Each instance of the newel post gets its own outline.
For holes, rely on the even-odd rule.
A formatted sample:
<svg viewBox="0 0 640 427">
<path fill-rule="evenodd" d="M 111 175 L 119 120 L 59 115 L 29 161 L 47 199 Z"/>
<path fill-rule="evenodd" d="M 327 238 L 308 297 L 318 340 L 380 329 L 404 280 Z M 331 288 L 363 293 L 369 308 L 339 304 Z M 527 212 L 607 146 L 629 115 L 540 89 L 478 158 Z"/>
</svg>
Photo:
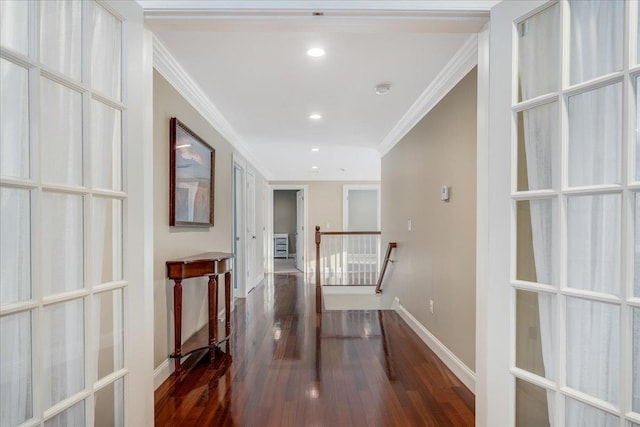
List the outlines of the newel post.
<svg viewBox="0 0 640 427">
<path fill-rule="evenodd" d="M 315 230 L 316 258 L 315 268 L 316 292 L 316 313 L 321 313 L 322 304 L 321 301 L 322 295 L 321 291 L 320 266 L 320 250 L 321 238 L 320 227 L 316 225 Z"/>
</svg>

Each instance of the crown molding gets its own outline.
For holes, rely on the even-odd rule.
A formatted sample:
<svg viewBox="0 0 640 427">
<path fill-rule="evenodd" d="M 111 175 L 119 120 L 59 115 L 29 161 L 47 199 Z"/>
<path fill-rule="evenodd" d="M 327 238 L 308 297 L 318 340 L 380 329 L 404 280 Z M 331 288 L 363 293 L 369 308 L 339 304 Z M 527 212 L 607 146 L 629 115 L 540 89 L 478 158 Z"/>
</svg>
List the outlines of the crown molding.
<svg viewBox="0 0 640 427">
<path fill-rule="evenodd" d="M 274 1 L 252 0 L 136 0 L 146 12 L 193 11 L 240 11 L 244 10 L 261 11 L 293 11 L 298 10 L 343 11 L 348 10 L 371 11 L 420 11 L 443 12 L 489 12 L 491 8 L 501 1 L 497 0 L 477 0 L 473 1 L 465 0 L 284 0 Z"/>
<path fill-rule="evenodd" d="M 382 158 L 385 155 L 427 114 L 454 88 L 456 84 L 460 82 L 477 64 L 477 34 L 472 34 L 431 83 L 381 142 L 377 148 Z"/>
<path fill-rule="evenodd" d="M 213 127 L 216 131 L 220 133 L 245 160 L 267 180 L 271 179 L 271 174 L 253 155 L 241 138 L 222 114 L 194 80 L 184 69 L 154 33 L 153 38 L 153 66 Z"/>
</svg>

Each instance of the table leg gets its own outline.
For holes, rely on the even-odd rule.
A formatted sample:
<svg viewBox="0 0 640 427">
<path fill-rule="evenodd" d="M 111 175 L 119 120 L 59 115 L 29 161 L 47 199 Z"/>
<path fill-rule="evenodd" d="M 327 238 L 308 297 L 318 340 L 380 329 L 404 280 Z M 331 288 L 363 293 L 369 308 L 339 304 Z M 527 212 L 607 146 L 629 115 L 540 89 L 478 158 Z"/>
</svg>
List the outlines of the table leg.
<svg viewBox="0 0 640 427">
<path fill-rule="evenodd" d="M 175 375 L 179 377 L 181 369 L 181 334 L 182 312 L 182 287 L 181 280 L 175 280 L 174 289 L 174 338 L 175 346 L 174 351 L 175 357 L 174 361 Z"/>
<path fill-rule="evenodd" d="M 215 357 L 215 346 L 218 340 L 217 333 L 218 294 L 218 285 L 217 276 L 213 275 L 209 277 L 208 287 L 209 317 L 209 346 L 210 360 L 213 361 Z"/>
<path fill-rule="evenodd" d="M 232 292 L 231 285 L 231 272 L 226 272 L 225 275 L 225 336 L 229 338 L 231 326 L 230 320 L 231 318 L 231 297 L 232 299 L 231 292 Z M 228 346 L 228 340 L 227 342 L 227 348 Z"/>
</svg>

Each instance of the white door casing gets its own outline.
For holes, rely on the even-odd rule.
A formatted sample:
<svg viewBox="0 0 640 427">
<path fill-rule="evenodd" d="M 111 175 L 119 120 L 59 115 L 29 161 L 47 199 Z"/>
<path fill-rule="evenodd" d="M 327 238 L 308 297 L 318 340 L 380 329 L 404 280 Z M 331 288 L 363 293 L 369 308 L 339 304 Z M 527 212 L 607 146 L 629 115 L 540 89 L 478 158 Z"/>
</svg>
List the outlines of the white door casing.
<svg viewBox="0 0 640 427">
<path fill-rule="evenodd" d="M 256 227 L 255 190 L 255 176 L 253 172 L 247 169 L 246 176 L 246 237 L 245 239 L 247 248 L 246 253 L 246 285 L 247 293 L 251 291 L 256 285 L 255 264 L 257 245 Z"/>
<path fill-rule="evenodd" d="M 298 190 L 296 194 L 296 264 L 296 268 L 299 270 L 304 271 L 304 252 L 303 248 L 305 247 L 304 224 L 304 194 L 303 190 Z"/>
<path fill-rule="evenodd" d="M 246 256 L 245 207 L 245 185 L 244 168 L 239 164 L 234 161 L 233 172 L 234 176 L 233 181 L 234 188 L 233 209 L 233 224 L 232 231 L 233 235 L 234 267 L 234 297 L 238 298 L 242 298 L 246 296 Z"/>
<path fill-rule="evenodd" d="M 274 190 L 302 190 L 303 194 L 303 225 L 304 229 L 302 254 L 303 258 L 303 265 L 302 271 L 306 273 L 309 267 L 308 246 L 310 241 L 314 241 L 315 229 L 311 230 L 308 224 L 309 194 L 308 185 L 286 184 L 274 184 L 269 186 L 270 190 L 268 207 L 269 211 L 269 217 L 266 224 L 267 228 L 267 235 L 270 249 L 268 261 L 269 265 L 269 272 L 273 273 L 273 236 L 274 232 L 273 227 Z M 298 247 L 295 252 L 301 252 Z"/>
<path fill-rule="evenodd" d="M 343 231 L 379 231 L 381 228 L 381 207 L 380 203 L 381 199 L 380 194 L 380 185 L 376 185 L 362 184 L 358 185 L 350 184 L 345 184 L 343 187 Z M 365 227 L 371 229 L 365 230 L 358 224 L 349 224 L 350 214 L 349 215 L 350 208 L 349 195 L 352 191 L 374 192 L 376 200 L 375 205 L 372 204 L 371 209 L 373 212 L 371 219 L 375 214 L 375 220 L 371 221 L 366 219 L 362 222 L 366 223 L 376 223 L 375 226 Z"/>
</svg>

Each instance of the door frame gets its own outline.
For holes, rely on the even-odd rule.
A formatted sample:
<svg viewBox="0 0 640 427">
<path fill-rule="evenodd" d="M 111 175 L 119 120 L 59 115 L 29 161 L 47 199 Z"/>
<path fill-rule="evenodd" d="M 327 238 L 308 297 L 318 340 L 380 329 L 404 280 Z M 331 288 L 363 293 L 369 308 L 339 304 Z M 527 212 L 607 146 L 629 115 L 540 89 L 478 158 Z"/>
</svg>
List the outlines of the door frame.
<svg viewBox="0 0 640 427">
<path fill-rule="evenodd" d="M 377 230 L 366 230 L 369 231 L 377 231 L 381 230 L 381 184 L 343 184 L 343 231 L 348 231 L 348 217 L 349 219 L 348 210 L 348 195 L 350 190 L 377 190 Z"/>
<path fill-rule="evenodd" d="M 273 246 L 273 232 L 274 234 L 273 226 L 274 190 L 303 190 L 304 227 L 305 233 L 303 236 L 304 242 L 303 254 L 304 258 L 303 265 L 304 269 L 303 273 L 306 274 L 309 270 L 308 246 L 309 241 L 313 241 L 310 236 L 311 231 L 308 225 L 309 201 L 309 192 L 308 185 L 296 184 L 269 184 L 269 193 L 267 210 L 268 214 L 266 227 L 267 231 L 267 242 L 265 243 L 267 247 L 267 272 L 274 273 Z M 297 252 L 300 249 L 296 248 Z"/>
<path fill-rule="evenodd" d="M 256 222 L 257 217 L 256 204 L 256 172 L 246 166 L 244 174 L 245 189 L 244 194 L 245 222 L 245 273 L 246 283 L 245 281 L 246 294 L 252 291 L 257 284 L 256 281 L 255 269 L 257 250 L 257 240 Z M 249 189 L 250 181 L 253 182 L 252 194 L 253 198 L 251 205 L 253 206 L 253 214 L 251 214 L 249 207 L 250 194 Z M 251 235 L 250 225 L 251 221 L 251 216 L 253 224 L 253 234 Z M 252 240 L 256 240 L 256 242 L 253 246 L 253 254 L 251 254 L 252 248 Z"/>
<path fill-rule="evenodd" d="M 231 233 L 232 251 L 234 254 L 234 271 L 233 278 L 234 285 L 233 294 L 234 298 L 245 298 L 247 294 L 246 288 L 246 186 L 246 163 L 233 154 L 232 167 L 232 222 Z M 236 232 L 239 228 L 238 236 L 245 238 L 240 244 L 236 245 Z M 236 171 L 239 171 L 240 183 L 236 182 Z M 238 184 L 239 186 L 240 200 L 237 199 Z"/>
</svg>

